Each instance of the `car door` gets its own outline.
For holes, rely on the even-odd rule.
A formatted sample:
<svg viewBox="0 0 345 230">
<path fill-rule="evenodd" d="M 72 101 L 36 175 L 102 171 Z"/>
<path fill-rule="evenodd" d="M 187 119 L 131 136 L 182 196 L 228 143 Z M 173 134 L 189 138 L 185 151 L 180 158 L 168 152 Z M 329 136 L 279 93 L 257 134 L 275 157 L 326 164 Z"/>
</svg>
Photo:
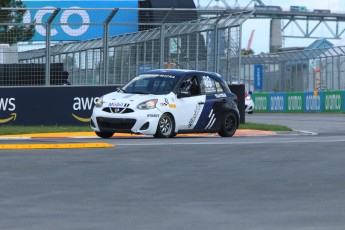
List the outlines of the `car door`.
<svg viewBox="0 0 345 230">
<path fill-rule="evenodd" d="M 193 130 L 197 122 L 204 107 L 205 101 L 206 96 L 201 93 L 202 91 L 200 87 L 200 79 L 198 75 L 194 74 L 189 75 L 185 76 L 179 87 L 177 94 L 177 104 L 176 108 L 178 112 L 175 114 L 176 126 L 180 131 L 182 130 L 186 131 Z"/>
<path fill-rule="evenodd" d="M 226 97 L 227 97 L 221 83 L 215 78 L 211 75 L 205 74 L 201 74 L 199 80 L 200 78 L 200 83 L 202 92 L 206 97 L 204 106 L 202 111 L 199 117 L 198 121 L 194 127 L 194 131 L 205 131 L 209 132 L 214 131 L 219 131 L 222 121 L 224 117 L 225 105 L 227 102 Z"/>
</svg>

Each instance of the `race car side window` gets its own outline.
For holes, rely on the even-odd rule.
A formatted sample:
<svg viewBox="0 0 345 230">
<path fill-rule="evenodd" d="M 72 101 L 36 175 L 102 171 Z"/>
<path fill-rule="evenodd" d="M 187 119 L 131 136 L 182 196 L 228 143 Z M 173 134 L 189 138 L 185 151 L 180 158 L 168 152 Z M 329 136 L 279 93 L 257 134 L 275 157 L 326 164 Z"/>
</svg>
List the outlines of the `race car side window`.
<svg viewBox="0 0 345 230">
<path fill-rule="evenodd" d="M 201 94 L 200 85 L 198 78 L 199 77 L 192 75 L 194 76 L 189 76 L 185 78 L 180 87 L 179 92 L 188 92 L 189 96 L 197 96 Z"/>
<path fill-rule="evenodd" d="M 203 75 L 202 78 L 202 82 L 203 88 L 207 96 L 208 95 L 217 93 L 217 89 L 215 83 L 215 82 L 212 77 L 205 75 Z"/>
<path fill-rule="evenodd" d="M 216 80 L 215 79 L 216 90 L 217 88 L 217 93 L 223 93 L 224 91 L 223 87 L 222 87 L 221 83 Z"/>
<path fill-rule="evenodd" d="M 202 79 L 202 83 L 201 81 L 202 87 L 207 95 L 215 94 L 219 93 L 223 93 L 224 91 L 224 90 L 220 82 L 216 79 L 210 76 L 205 75 L 201 77 Z"/>
</svg>

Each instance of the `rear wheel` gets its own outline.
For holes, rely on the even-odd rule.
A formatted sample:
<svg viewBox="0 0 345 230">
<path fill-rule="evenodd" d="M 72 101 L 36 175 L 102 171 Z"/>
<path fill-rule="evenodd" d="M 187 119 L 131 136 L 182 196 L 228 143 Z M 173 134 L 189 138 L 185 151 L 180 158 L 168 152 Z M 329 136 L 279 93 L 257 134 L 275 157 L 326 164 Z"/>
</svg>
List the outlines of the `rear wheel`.
<svg viewBox="0 0 345 230">
<path fill-rule="evenodd" d="M 159 138 L 168 138 L 173 136 L 176 134 L 174 133 L 175 125 L 174 120 L 170 114 L 164 113 L 160 118 L 158 122 L 158 124 L 156 132 L 154 135 L 154 137 Z"/>
<path fill-rule="evenodd" d="M 225 137 L 232 137 L 235 133 L 237 129 L 238 123 L 238 121 L 236 115 L 235 116 L 234 112 L 228 112 L 225 116 L 223 121 L 222 124 L 221 129 L 218 133 L 220 136 Z"/>
<path fill-rule="evenodd" d="M 113 136 L 114 134 L 114 132 L 95 132 L 98 137 L 105 138 L 109 138 Z"/>
</svg>

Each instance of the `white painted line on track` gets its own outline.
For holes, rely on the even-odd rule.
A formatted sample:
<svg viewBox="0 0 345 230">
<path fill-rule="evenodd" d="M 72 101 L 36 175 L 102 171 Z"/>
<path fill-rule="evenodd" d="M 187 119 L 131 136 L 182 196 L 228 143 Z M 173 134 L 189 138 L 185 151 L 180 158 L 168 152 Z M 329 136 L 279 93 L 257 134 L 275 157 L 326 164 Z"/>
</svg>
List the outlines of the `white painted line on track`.
<svg viewBox="0 0 345 230">
<path fill-rule="evenodd" d="M 302 133 L 308 135 L 318 135 L 318 133 L 309 131 L 298 130 L 294 130 L 294 131 Z"/>
<path fill-rule="evenodd" d="M 116 146 L 157 146 L 178 145 L 240 145 L 245 144 L 243 145 L 254 144 L 281 144 L 292 143 L 290 144 L 297 143 L 320 143 L 341 142 L 345 142 L 345 138 L 343 136 L 343 139 L 334 139 L 332 140 L 328 139 L 322 140 L 324 139 L 318 139 L 298 140 L 282 140 L 262 141 L 253 141 L 233 142 L 211 142 L 207 143 L 203 142 L 174 142 L 168 143 L 170 142 L 158 143 L 127 143 L 129 144 L 116 143 Z"/>
<path fill-rule="evenodd" d="M 26 140 L 33 139 L 31 137 L 0 137 L 0 140 Z"/>
</svg>

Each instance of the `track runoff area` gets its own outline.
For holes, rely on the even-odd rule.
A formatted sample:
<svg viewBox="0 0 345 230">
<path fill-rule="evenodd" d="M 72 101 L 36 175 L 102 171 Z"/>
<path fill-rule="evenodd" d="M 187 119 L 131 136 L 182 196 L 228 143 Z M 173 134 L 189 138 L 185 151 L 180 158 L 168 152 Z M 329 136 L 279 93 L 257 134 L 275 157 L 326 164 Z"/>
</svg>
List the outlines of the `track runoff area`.
<svg viewBox="0 0 345 230">
<path fill-rule="evenodd" d="M 0 143 L 0 150 L 8 150 L 12 149 L 14 150 L 39 149 L 65 149 L 88 148 L 111 148 L 115 146 L 115 145 L 109 143 L 101 142 L 90 142 L 70 143 L 66 140 L 66 143 L 17 143 L 13 144 L 5 143 Z M 12 140 L 49 139 L 60 139 L 64 138 L 67 140 L 70 138 L 79 139 L 83 139 L 83 140 L 93 138 L 102 140 L 96 136 L 94 132 L 75 132 L 73 133 L 44 133 L 30 134 L 8 135 L 0 135 L 0 141 Z M 267 136 L 276 135 L 276 133 L 271 131 L 253 130 L 241 129 L 237 130 L 235 136 Z M 111 138 L 113 139 L 120 138 L 151 137 L 153 136 L 147 135 L 141 135 L 131 134 L 117 133 Z M 206 134 L 180 134 L 176 137 L 220 137 L 215 133 L 210 133 Z"/>
</svg>

